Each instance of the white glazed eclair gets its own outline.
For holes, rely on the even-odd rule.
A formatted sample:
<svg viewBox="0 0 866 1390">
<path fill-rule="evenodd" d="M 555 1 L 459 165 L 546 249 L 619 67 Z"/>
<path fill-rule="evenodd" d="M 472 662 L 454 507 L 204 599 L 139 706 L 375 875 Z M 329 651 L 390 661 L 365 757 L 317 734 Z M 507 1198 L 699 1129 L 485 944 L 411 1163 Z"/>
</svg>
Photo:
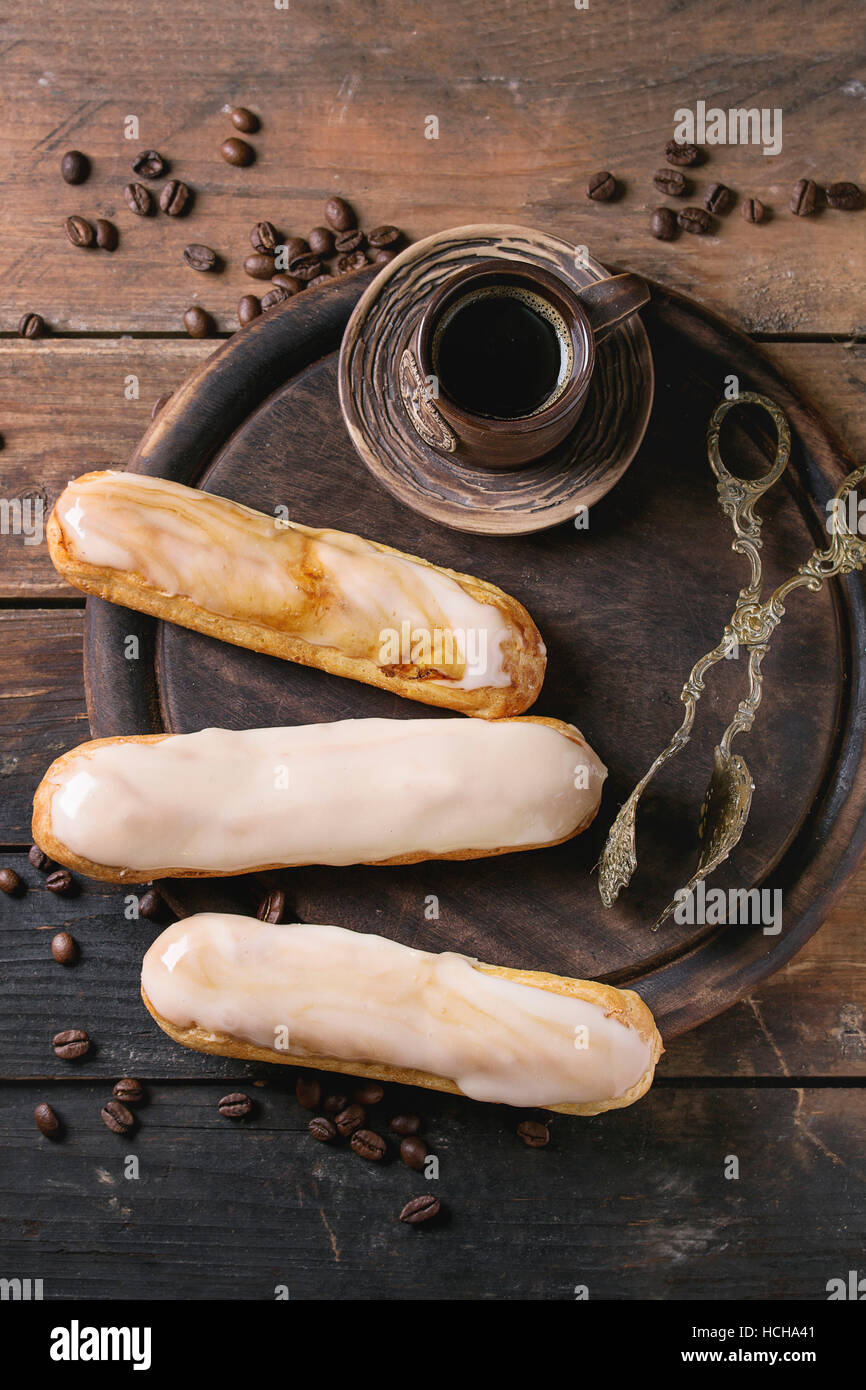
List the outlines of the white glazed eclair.
<svg viewBox="0 0 866 1390">
<path fill-rule="evenodd" d="M 486 965 L 456 953 L 432 954 L 376 936 L 329 926 L 274 926 L 238 915 L 200 914 L 176 923 L 160 935 L 147 952 L 142 967 L 142 999 L 160 1027 L 181 1045 L 212 1054 L 337 1071 L 462 1094 L 478 1100 L 589 1115 L 631 1104 L 648 1090 L 663 1046 L 650 1011 L 637 994 L 592 982 Z"/>
<path fill-rule="evenodd" d="M 517 715 L 534 703 L 545 674 L 545 649 L 538 630 L 524 607 L 496 586 L 348 533 L 282 521 L 228 500 L 160 478 L 110 471 L 87 474 L 71 483 L 58 500 L 47 525 L 49 551 L 57 572 L 82 591 L 247 648 L 359 680 L 422 702 L 488 718 Z"/>
<path fill-rule="evenodd" d="M 588 826 L 598 809 L 606 769 L 575 728 L 560 721 L 528 717 L 499 721 L 432 718 L 417 720 L 371 719 L 249 731 L 210 729 L 191 734 L 109 738 L 86 743 L 55 760 L 44 777 L 34 799 L 33 838 L 50 858 L 97 879 L 119 882 L 182 876 L 216 876 L 307 864 L 405 864 L 433 858 L 472 858 L 556 844 Z"/>
</svg>

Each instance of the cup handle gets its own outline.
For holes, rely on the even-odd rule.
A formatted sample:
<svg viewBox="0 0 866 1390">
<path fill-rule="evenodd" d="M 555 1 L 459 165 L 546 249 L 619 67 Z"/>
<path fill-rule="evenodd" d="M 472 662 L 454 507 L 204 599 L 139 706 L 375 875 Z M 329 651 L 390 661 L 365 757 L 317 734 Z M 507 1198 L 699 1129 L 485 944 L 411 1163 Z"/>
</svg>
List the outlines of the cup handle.
<svg viewBox="0 0 866 1390">
<path fill-rule="evenodd" d="M 644 280 L 632 273 L 622 273 L 596 282 L 580 290 L 578 297 L 589 319 L 596 343 L 603 341 L 617 326 L 646 304 L 650 298 L 650 291 Z"/>
</svg>

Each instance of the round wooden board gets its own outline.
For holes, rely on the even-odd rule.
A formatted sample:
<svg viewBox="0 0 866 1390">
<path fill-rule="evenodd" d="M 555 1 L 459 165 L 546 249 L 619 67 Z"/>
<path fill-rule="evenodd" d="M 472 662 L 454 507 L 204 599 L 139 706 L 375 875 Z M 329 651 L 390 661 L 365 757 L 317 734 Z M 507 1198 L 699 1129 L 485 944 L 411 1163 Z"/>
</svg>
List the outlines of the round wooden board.
<svg viewBox="0 0 866 1390">
<path fill-rule="evenodd" d="M 796 444 L 787 476 L 764 500 L 766 574 L 773 583 L 790 573 L 824 537 L 823 504 L 851 464 L 826 425 L 789 387 L 748 340 L 691 302 L 655 286 L 645 316 L 658 376 L 655 404 L 645 442 L 624 480 L 592 510 L 587 531 L 568 525 L 529 536 L 481 537 L 443 529 L 405 508 L 379 487 L 355 454 L 342 422 L 337 395 L 337 354 L 344 325 L 371 275 L 364 272 L 307 293 L 264 316 L 220 348 L 168 403 L 142 441 L 131 466 L 221 494 L 268 512 L 283 503 L 298 522 L 347 529 L 496 582 L 528 605 L 549 646 L 548 676 L 534 712 L 575 721 L 611 769 L 599 818 L 583 837 L 552 850 L 467 862 L 429 862 L 406 868 L 306 868 L 268 877 L 176 881 L 163 886 L 174 909 L 253 911 L 266 886 L 284 885 L 296 919 L 373 931 L 431 950 L 455 949 L 488 961 L 634 985 L 652 1007 L 666 1038 L 717 1014 L 789 958 L 816 929 L 860 857 L 866 833 L 866 767 L 861 761 L 866 715 L 864 590 L 858 576 L 794 598 L 765 663 L 765 698 L 752 734 L 741 742 L 758 787 L 741 846 L 711 884 L 782 890 L 783 929 L 669 925 L 654 935 L 648 925 L 696 863 L 698 814 L 715 743 L 745 686 L 744 662 L 728 661 L 711 675 L 690 747 L 651 785 L 638 818 L 639 871 L 612 911 L 602 909 L 593 872 L 607 829 L 621 801 L 681 720 L 680 687 L 695 658 L 716 642 L 746 572 L 718 506 L 705 448 L 705 426 L 729 376 L 776 399 L 789 412 Z M 99 601 L 88 601 L 86 679 L 93 736 L 312 722 L 352 717 L 454 717 L 358 684 L 242 650 Z M 734 411 L 722 441 L 733 470 L 764 467 L 772 449 L 763 418 Z M 140 658 L 126 660 L 125 638 L 140 638 Z"/>
</svg>

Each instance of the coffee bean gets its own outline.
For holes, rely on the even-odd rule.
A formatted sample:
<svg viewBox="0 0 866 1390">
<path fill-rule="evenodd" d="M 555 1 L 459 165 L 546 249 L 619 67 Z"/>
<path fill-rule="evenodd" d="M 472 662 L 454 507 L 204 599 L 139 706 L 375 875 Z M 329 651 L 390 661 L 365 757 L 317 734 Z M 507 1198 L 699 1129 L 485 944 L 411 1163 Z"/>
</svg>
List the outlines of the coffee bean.
<svg viewBox="0 0 866 1390">
<path fill-rule="evenodd" d="M 235 128 L 246 134 L 254 133 L 258 131 L 260 124 L 259 118 L 247 108 L 239 107 L 230 111 L 230 118 Z"/>
<path fill-rule="evenodd" d="M 653 178 L 653 184 L 660 191 L 670 196 L 678 197 L 686 194 L 690 189 L 690 182 L 679 169 L 665 168 L 657 170 Z"/>
<path fill-rule="evenodd" d="M 159 199 L 160 209 L 169 216 L 181 216 L 190 206 L 191 192 L 187 184 L 173 178 L 165 184 L 160 192 Z"/>
<path fill-rule="evenodd" d="M 78 947 L 76 941 L 69 933 L 64 931 L 57 934 L 52 938 L 51 947 L 52 955 L 55 961 L 64 966 L 73 965 L 78 957 Z"/>
<path fill-rule="evenodd" d="M 321 272 L 321 261 L 314 253 L 307 251 L 292 257 L 289 261 L 289 271 L 292 275 L 301 280 L 306 280 Z"/>
<path fill-rule="evenodd" d="M 326 221 L 335 231 L 344 232 L 356 225 L 356 216 L 350 205 L 340 197 L 332 197 L 326 202 L 324 212 Z"/>
<path fill-rule="evenodd" d="M 677 219 L 673 210 L 662 205 L 654 210 L 651 221 L 651 234 L 658 239 L 669 241 L 675 238 L 677 231 Z"/>
<path fill-rule="evenodd" d="M 400 1155 L 403 1162 L 411 1169 L 418 1171 L 423 1171 L 427 1155 L 427 1149 L 423 1140 L 416 1135 L 410 1135 L 403 1138 L 400 1145 Z"/>
<path fill-rule="evenodd" d="M 333 278 L 329 272 L 325 270 L 314 278 L 307 282 L 309 288 L 319 285 L 327 283 Z"/>
<path fill-rule="evenodd" d="M 199 272 L 207 272 L 214 271 L 217 266 L 217 255 L 213 249 L 203 244 L 193 243 L 185 247 L 183 253 L 183 260 L 189 268 Z"/>
<path fill-rule="evenodd" d="M 389 224 L 383 224 L 373 229 L 368 235 L 367 239 L 370 247 L 379 249 L 383 248 L 394 247 L 400 242 L 402 234 L 399 228 Z"/>
<path fill-rule="evenodd" d="M 365 1129 L 357 1129 L 350 1138 L 350 1147 L 357 1155 L 367 1160 L 376 1162 L 381 1161 L 386 1152 L 386 1141 L 378 1133 Z"/>
<path fill-rule="evenodd" d="M 268 893 L 259 905 L 256 915 L 259 920 L 273 924 L 277 924 L 284 920 L 284 914 L 286 906 L 286 894 L 281 890 L 275 889 Z M 264 308 L 264 299 L 261 304 Z"/>
<path fill-rule="evenodd" d="M 107 1127 L 116 1135 L 125 1136 L 130 1132 L 134 1124 L 134 1118 L 131 1112 L 120 1101 L 110 1100 L 102 1107 L 101 1116 Z"/>
<path fill-rule="evenodd" d="M 311 251 L 311 247 L 306 239 L 295 236 L 287 239 L 281 244 L 284 249 L 284 254 L 285 262 L 290 268 L 292 262 L 299 257 L 309 255 Z"/>
<path fill-rule="evenodd" d="M 351 253 L 339 256 L 337 263 L 338 270 L 341 274 L 347 273 L 365 268 L 368 263 L 365 253 L 361 250 L 357 250 Z"/>
<path fill-rule="evenodd" d="M 334 1125 L 330 1120 L 323 1116 L 313 1118 L 309 1121 L 308 1128 L 310 1135 L 315 1139 L 321 1142 L 326 1143 L 331 1142 L 337 1135 L 337 1131 Z"/>
<path fill-rule="evenodd" d="M 758 199 L 750 198 L 743 201 L 741 205 L 741 212 L 744 219 L 750 223 L 759 223 L 764 219 L 765 213 L 764 205 Z"/>
<path fill-rule="evenodd" d="M 149 179 L 155 179 L 163 176 L 167 168 L 166 162 L 157 150 L 147 150 L 139 153 L 132 162 L 132 170 L 137 176 Z"/>
<path fill-rule="evenodd" d="M 155 419 L 158 414 L 171 398 L 172 392 L 162 394 L 154 403 L 151 413 L 151 420 Z M 141 917 L 141 904 L 148 898 L 149 894 L 145 893 L 139 902 L 139 914 Z"/>
<path fill-rule="evenodd" d="M 164 913 L 164 903 L 162 897 L 156 889 L 150 888 L 140 897 L 138 906 L 139 916 L 151 921 L 159 921 Z M 170 399 L 172 392 L 167 395 L 159 398 L 157 405 L 159 407 Z M 156 407 L 153 414 L 157 413 Z"/>
<path fill-rule="evenodd" d="M 152 199 L 148 190 L 142 183 L 130 183 L 124 189 L 124 196 L 129 209 L 138 216 L 148 216 L 152 209 Z"/>
<path fill-rule="evenodd" d="M 401 1136 L 406 1136 L 415 1135 L 418 1131 L 420 1127 L 420 1118 L 415 1115 L 397 1115 L 392 1118 L 390 1122 L 390 1127 L 393 1132 Z"/>
<path fill-rule="evenodd" d="M 95 238 L 97 247 L 111 253 L 116 249 L 118 242 L 118 232 L 114 224 L 106 219 L 100 218 L 95 221 Z"/>
<path fill-rule="evenodd" d="M 398 1219 L 407 1224 L 417 1225 L 432 1219 L 439 1213 L 441 1205 L 439 1199 L 432 1194 L 426 1194 L 409 1200 L 403 1208 Z"/>
<path fill-rule="evenodd" d="M 0 869 L 0 891 L 9 896 L 17 894 L 22 889 L 22 880 L 15 870 L 8 867 Z"/>
<path fill-rule="evenodd" d="M 291 295 L 297 294 L 303 287 L 302 282 L 295 277 L 286 272 L 279 272 L 271 277 L 271 283 L 284 289 Z"/>
<path fill-rule="evenodd" d="M 78 150 L 70 150 L 63 155 L 61 161 L 61 176 L 69 185 L 78 185 L 86 180 L 90 171 L 90 162 L 87 156 Z"/>
<path fill-rule="evenodd" d="M 678 225 L 683 229 L 694 234 L 704 235 L 710 233 L 713 228 L 713 220 L 710 214 L 703 208 L 691 206 L 683 209 L 678 213 L 677 218 Z"/>
<path fill-rule="evenodd" d="M 21 318 L 18 325 L 18 332 L 19 336 L 30 339 L 41 337 L 45 329 L 45 322 L 41 315 L 37 313 L 25 313 Z"/>
<path fill-rule="evenodd" d="M 586 185 L 586 196 L 590 199 L 596 201 L 608 201 L 614 197 L 617 189 L 616 181 L 609 171 L 598 171 L 590 176 Z"/>
<path fill-rule="evenodd" d="M 60 1123 L 53 1109 L 45 1102 L 41 1102 L 34 1108 L 34 1119 L 38 1128 L 45 1137 L 52 1139 L 59 1137 Z"/>
<path fill-rule="evenodd" d="M 364 1109 L 358 1105 L 350 1105 L 336 1114 L 334 1122 L 341 1136 L 347 1138 L 363 1124 L 366 1117 Z"/>
<path fill-rule="evenodd" d="M 684 166 L 688 167 L 697 165 L 703 162 L 703 152 L 698 146 L 688 143 L 682 143 L 672 140 L 666 144 L 664 153 L 668 163 L 677 166 Z"/>
<path fill-rule="evenodd" d="M 372 258 L 374 264 L 385 264 L 393 260 L 398 253 L 391 249 L 385 249 L 381 248 L 376 250 Z"/>
<path fill-rule="evenodd" d="M 841 210 L 855 210 L 861 206 L 862 200 L 861 189 L 855 183 L 848 181 L 832 183 L 825 190 L 826 201 L 832 209 Z"/>
<path fill-rule="evenodd" d="M 281 286 L 276 286 L 261 297 L 261 308 L 263 312 L 267 312 L 278 304 L 292 297 L 289 291 Z"/>
<path fill-rule="evenodd" d="M 232 166 L 245 167 L 252 163 L 255 156 L 255 152 L 252 146 L 244 140 L 237 137 L 230 137 L 222 143 L 220 150 L 223 159 Z"/>
<path fill-rule="evenodd" d="M 353 1088 L 353 1099 L 358 1105 L 369 1106 L 377 1104 L 384 1098 L 384 1086 L 376 1080 L 372 1080 Z"/>
<path fill-rule="evenodd" d="M 346 1107 L 348 1098 L 344 1095 L 340 1094 L 332 1094 L 325 1097 L 322 1103 L 322 1107 L 326 1114 L 338 1114 Z"/>
<path fill-rule="evenodd" d="M 53 871 L 46 877 L 45 886 L 50 892 L 60 895 L 68 893 L 72 887 L 74 882 L 72 874 L 66 868 L 61 868 Z"/>
<path fill-rule="evenodd" d="M 144 1093 L 140 1082 L 134 1078 L 124 1077 L 117 1081 L 113 1088 L 113 1094 L 116 1099 L 127 1104 L 135 1104 L 141 1101 Z"/>
<path fill-rule="evenodd" d="M 274 225 L 267 221 L 260 221 L 254 225 L 250 232 L 250 242 L 254 252 L 266 253 L 272 256 L 279 242 L 279 235 Z"/>
<path fill-rule="evenodd" d="M 31 865 L 40 872 L 47 873 L 54 867 L 54 863 L 37 844 L 33 844 L 28 853 L 28 858 Z"/>
<path fill-rule="evenodd" d="M 53 1037 L 52 1044 L 55 1054 L 65 1060 L 74 1060 L 83 1056 L 87 1053 L 90 1047 L 90 1040 L 86 1031 L 77 1029 L 69 1029 L 60 1032 Z"/>
<path fill-rule="evenodd" d="M 734 203 L 734 195 L 731 189 L 722 183 L 713 183 L 708 189 L 704 198 L 704 207 L 708 212 L 722 215 L 728 212 Z"/>
<path fill-rule="evenodd" d="M 218 1110 L 223 1117 L 235 1119 L 247 1117 L 252 1111 L 252 1101 L 247 1094 L 240 1092 L 225 1095 L 218 1103 Z"/>
<path fill-rule="evenodd" d="M 244 269 L 246 274 L 252 278 L 263 280 L 269 280 L 274 273 L 274 256 L 264 252 L 253 252 L 244 260 Z"/>
<path fill-rule="evenodd" d="M 318 256 L 323 257 L 328 257 L 333 254 L 334 246 L 334 233 L 328 228 L 319 226 L 312 229 L 308 235 L 307 240 L 310 250 Z"/>
<path fill-rule="evenodd" d="M 516 1132 L 526 1146 L 534 1148 L 540 1148 L 546 1146 L 549 1142 L 550 1136 L 548 1126 L 541 1122 L 530 1120 L 524 1120 L 518 1124 Z"/>
<path fill-rule="evenodd" d="M 303 1108 L 314 1111 L 318 1109 L 321 1095 L 321 1084 L 315 1076 L 300 1074 L 296 1082 L 296 1097 L 298 1102 Z"/>
<path fill-rule="evenodd" d="M 67 218 L 64 225 L 67 238 L 74 246 L 82 248 L 92 246 L 94 239 L 94 230 L 91 224 L 81 216 L 74 215 Z"/>
<path fill-rule="evenodd" d="M 790 206 L 791 212 L 799 216 L 807 216 L 814 213 L 818 204 L 818 187 L 814 181 L 806 178 L 801 178 L 795 185 L 791 195 Z"/>
<path fill-rule="evenodd" d="M 348 254 L 364 246 L 365 240 L 364 233 L 358 229 L 352 229 L 335 236 L 334 242 L 335 252 L 343 254 Z"/>
<path fill-rule="evenodd" d="M 213 332 L 214 324 L 210 314 L 200 306 L 194 304 L 186 310 L 183 316 L 184 325 L 189 336 L 196 339 L 208 337 Z"/>
<path fill-rule="evenodd" d="M 243 295 L 239 301 L 237 310 L 239 322 L 243 326 L 250 322 L 262 314 L 261 305 L 257 296 L 253 295 Z"/>
</svg>

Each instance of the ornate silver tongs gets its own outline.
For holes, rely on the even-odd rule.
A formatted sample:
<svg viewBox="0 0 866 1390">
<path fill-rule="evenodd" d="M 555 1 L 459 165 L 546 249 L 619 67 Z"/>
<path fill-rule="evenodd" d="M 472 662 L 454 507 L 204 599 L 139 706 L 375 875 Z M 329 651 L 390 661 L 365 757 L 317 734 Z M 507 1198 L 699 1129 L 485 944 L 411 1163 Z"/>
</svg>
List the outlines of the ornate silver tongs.
<svg viewBox="0 0 866 1390">
<path fill-rule="evenodd" d="M 688 743 L 707 671 L 716 663 L 743 648 L 748 651 L 748 691 L 714 751 L 713 772 L 702 807 L 699 833 L 703 843 L 695 875 L 674 897 L 654 925 L 654 931 L 692 890 L 727 858 L 741 838 L 750 810 L 754 784 L 744 757 L 731 751 L 732 738 L 751 729 L 762 695 L 761 664 L 774 631 L 785 612 L 784 601 L 793 590 L 803 586 L 816 593 L 827 578 L 859 569 L 866 561 L 866 542 L 849 531 L 843 505 L 851 489 L 866 476 L 866 463 L 847 476 L 831 501 L 830 544 L 826 550 L 815 550 L 805 563 L 762 604 L 761 522 L 754 512 L 755 504 L 783 473 L 790 457 L 790 431 L 785 413 L 770 398 L 746 391 L 718 406 L 709 423 L 707 437 L 709 461 L 718 480 L 717 489 L 721 508 L 731 519 L 735 533 L 732 550 L 747 556 L 751 570 L 749 583 L 739 592 L 736 608 L 719 644 L 695 664 L 680 694 L 686 710 L 680 727 L 623 804 L 609 832 L 599 865 L 599 890 L 604 906 L 611 906 L 636 869 L 635 818 L 639 798 L 657 771 Z M 730 473 L 722 462 L 718 442 L 722 421 L 731 408 L 748 402 L 767 410 L 777 427 L 777 448 L 772 468 L 758 480 L 742 479 Z"/>
</svg>

